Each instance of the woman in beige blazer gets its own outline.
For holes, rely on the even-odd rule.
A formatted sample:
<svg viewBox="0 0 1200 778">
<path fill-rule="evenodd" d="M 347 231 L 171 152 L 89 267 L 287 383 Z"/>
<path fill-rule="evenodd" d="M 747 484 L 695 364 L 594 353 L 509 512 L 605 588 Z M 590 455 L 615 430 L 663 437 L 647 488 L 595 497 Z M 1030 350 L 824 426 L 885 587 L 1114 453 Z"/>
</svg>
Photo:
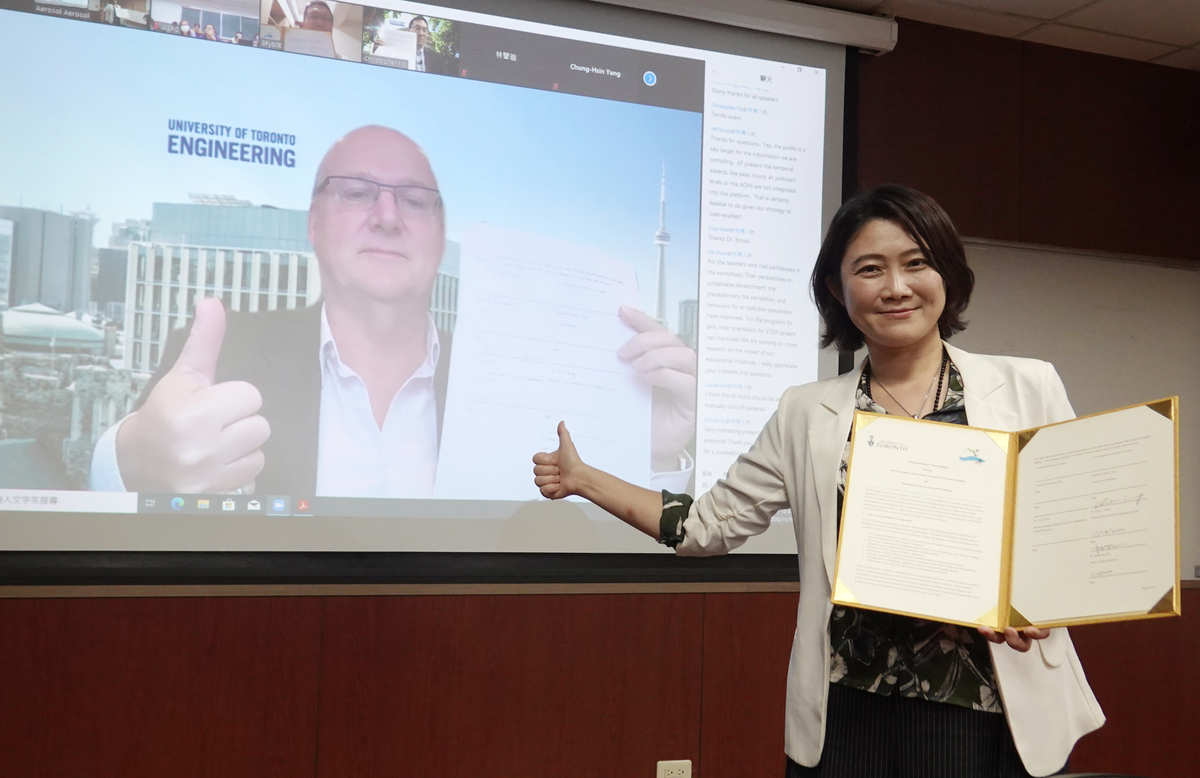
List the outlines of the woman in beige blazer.
<svg viewBox="0 0 1200 778">
<path fill-rule="evenodd" d="M 851 628 L 830 602 L 838 532 L 839 472 L 856 406 L 1001 430 L 1018 430 L 1074 417 L 1062 383 L 1051 365 L 1037 360 L 969 354 L 944 342 L 961 328 L 974 279 L 951 221 L 931 198 L 904 187 L 886 186 L 849 200 L 833 219 L 812 274 L 813 293 L 824 322 L 823 344 L 853 351 L 866 344 L 869 356 L 859 368 L 836 378 L 790 388 L 750 451 L 740 457 L 723 480 L 692 503 L 686 495 L 659 494 L 626 483 L 582 463 L 563 424 L 558 451 L 535 455 L 535 482 L 547 498 L 581 495 L 684 555 L 725 554 L 768 527 L 777 510 L 791 509 L 800 559 L 800 600 L 789 668 L 786 713 L 787 775 L 845 778 L 852 776 L 1045 776 L 1062 769 L 1076 740 L 1105 722 L 1065 629 L 971 633 L 946 625 L 854 611 Z M 943 661 L 939 654 L 965 658 L 949 673 L 920 663 Z M 895 619 L 871 633 L 876 618 Z M 885 668 L 871 681 L 875 666 Z"/>
</svg>

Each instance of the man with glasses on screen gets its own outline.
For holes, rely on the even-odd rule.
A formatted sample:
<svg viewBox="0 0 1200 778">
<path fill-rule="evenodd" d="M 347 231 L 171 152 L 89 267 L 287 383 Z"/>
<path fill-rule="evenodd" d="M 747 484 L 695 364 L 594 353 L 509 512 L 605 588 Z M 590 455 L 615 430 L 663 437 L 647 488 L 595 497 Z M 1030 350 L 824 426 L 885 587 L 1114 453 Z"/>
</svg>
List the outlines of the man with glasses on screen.
<svg viewBox="0 0 1200 778">
<path fill-rule="evenodd" d="M 300 24 L 301 29 L 332 32 L 334 24 L 334 15 L 329 5 L 321 0 L 314 0 L 305 7 Z"/>
<path fill-rule="evenodd" d="M 450 59 L 436 50 L 432 45 L 429 22 L 424 16 L 416 15 L 408 23 L 408 29 L 416 34 L 416 57 L 414 67 L 418 72 L 427 72 L 442 75 L 454 75 L 454 66 Z"/>
<path fill-rule="evenodd" d="M 92 489 L 162 493 L 218 493 L 241 490 L 278 494 L 362 497 L 420 498 L 433 496 L 451 338 L 436 328 L 428 308 L 445 246 L 444 208 L 434 173 L 422 150 L 403 133 L 370 125 L 350 132 L 331 147 L 317 170 L 307 229 L 319 265 L 323 303 L 304 309 L 227 316 L 219 300 L 200 300 L 191 329 L 174 335 L 139 408 L 103 435 L 93 456 Z M 621 351 L 664 394 L 656 399 L 653 436 L 661 470 L 676 470 L 694 424 L 695 354 L 643 313 L 623 310 L 622 315 L 638 332 Z"/>
</svg>

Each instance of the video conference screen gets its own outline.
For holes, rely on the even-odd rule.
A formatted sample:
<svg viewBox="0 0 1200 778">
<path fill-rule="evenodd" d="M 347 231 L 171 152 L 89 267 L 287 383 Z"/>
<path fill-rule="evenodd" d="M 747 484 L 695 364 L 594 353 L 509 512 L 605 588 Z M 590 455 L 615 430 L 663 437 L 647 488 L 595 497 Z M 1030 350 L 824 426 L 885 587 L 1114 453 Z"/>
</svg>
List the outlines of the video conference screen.
<svg viewBox="0 0 1200 778">
<path fill-rule="evenodd" d="M 839 201 L 843 49 L 586 3 L 465 3 L 471 9 L 379 0 L 374 5 L 298 0 L 0 0 L 0 368 L 0 546 L 7 550 L 660 551 L 655 545 L 588 503 L 543 501 L 533 483 L 531 455 L 557 447 L 556 424 L 564 420 L 584 460 L 645 487 L 697 494 L 711 487 L 754 440 L 786 387 L 819 377 L 818 319 L 806 286 L 826 222 Z M 795 551 L 787 513 L 749 551 Z"/>
</svg>

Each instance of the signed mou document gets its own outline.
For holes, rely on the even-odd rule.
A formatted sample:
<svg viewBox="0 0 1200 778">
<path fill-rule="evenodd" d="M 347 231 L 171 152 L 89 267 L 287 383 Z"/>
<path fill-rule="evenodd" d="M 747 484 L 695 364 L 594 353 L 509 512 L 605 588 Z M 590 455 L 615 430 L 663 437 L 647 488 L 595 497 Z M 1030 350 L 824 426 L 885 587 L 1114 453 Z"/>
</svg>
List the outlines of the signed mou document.
<svg viewBox="0 0 1200 778">
<path fill-rule="evenodd" d="M 835 603 L 975 626 L 1059 626 L 1180 614 L 1176 397 L 1019 432 L 1002 432 L 858 411 L 854 421 L 833 595 Z"/>
</svg>

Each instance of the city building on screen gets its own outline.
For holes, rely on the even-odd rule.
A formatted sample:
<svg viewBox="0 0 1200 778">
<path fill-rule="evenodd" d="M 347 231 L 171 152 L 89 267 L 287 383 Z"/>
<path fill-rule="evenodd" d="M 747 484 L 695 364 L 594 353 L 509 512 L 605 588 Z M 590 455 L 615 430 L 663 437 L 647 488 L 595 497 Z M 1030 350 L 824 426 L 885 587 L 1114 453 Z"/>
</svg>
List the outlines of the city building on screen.
<svg viewBox="0 0 1200 778">
<path fill-rule="evenodd" d="M 666 174 L 664 165 L 662 175 L 660 194 L 659 227 L 654 236 L 654 243 L 657 248 L 657 270 L 655 318 L 661 323 L 666 324 L 667 299 L 666 288 L 666 249 L 670 242 L 670 236 L 666 229 L 665 221 L 666 205 Z"/>
<path fill-rule="evenodd" d="M 264 205 L 257 206 L 250 202 L 230 195 L 189 194 L 189 203 L 153 203 L 149 240 L 156 243 L 297 252 L 312 252 L 307 237 L 308 210 L 285 209 Z"/>
<path fill-rule="evenodd" d="M 32 208 L 0 205 L 0 219 L 11 222 L 11 232 L 7 239 L 10 255 L 9 263 L 7 304 L 11 307 L 38 302 L 62 312 L 90 309 L 93 231 L 98 217 L 89 212 L 66 214 Z"/>
<path fill-rule="evenodd" d="M 0 312 L 8 306 L 10 281 L 11 275 L 13 236 L 13 230 L 14 226 L 11 220 L 0 218 Z"/>
<path fill-rule="evenodd" d="M 314 254 L 306 252 L 235 249 L 226 247 L 152 243 L 130 245 L 125 317 L 125 366 L 135 370 L 150 372 L 157 367 L 161 351 L 172 329 L 184 326 L 193 316 L 197 299 L 210 296 L 220 298 L 228 310 L 254 312 L 303 307 L 315 303 L 320 296 L 320 283 Z"/>
<path fill-rule="evenodd" d="M 148 240 L 130 240 L 126 252 L 124 365 L 138 372 L 154 372 L 171 330 L 185 325 L 193 316 L 197 299 L 210 296 L 221 299 L 229 311 L 255 312 L 293 309 L 313 304 L 319 299 L 321 286 L 314 255 L 307 239 L 307 211 L 260 206 L 229 195 L 191 194 L 188 203 L 153 203 Z"/>
<path fill-rule="evenodd" d="M 93 237 L 97 217 L 89 211 L 69 214 L 15 205 L 0 205 L 0 485 L 30 488 L 73 488 L 86 483 L 93 433 L 104 428 L 132 405 L 141 383 L 111 366 L 120 346 L 116 324 L 93 315 L 92 291 L 94 258 Z"/>
</svg>

